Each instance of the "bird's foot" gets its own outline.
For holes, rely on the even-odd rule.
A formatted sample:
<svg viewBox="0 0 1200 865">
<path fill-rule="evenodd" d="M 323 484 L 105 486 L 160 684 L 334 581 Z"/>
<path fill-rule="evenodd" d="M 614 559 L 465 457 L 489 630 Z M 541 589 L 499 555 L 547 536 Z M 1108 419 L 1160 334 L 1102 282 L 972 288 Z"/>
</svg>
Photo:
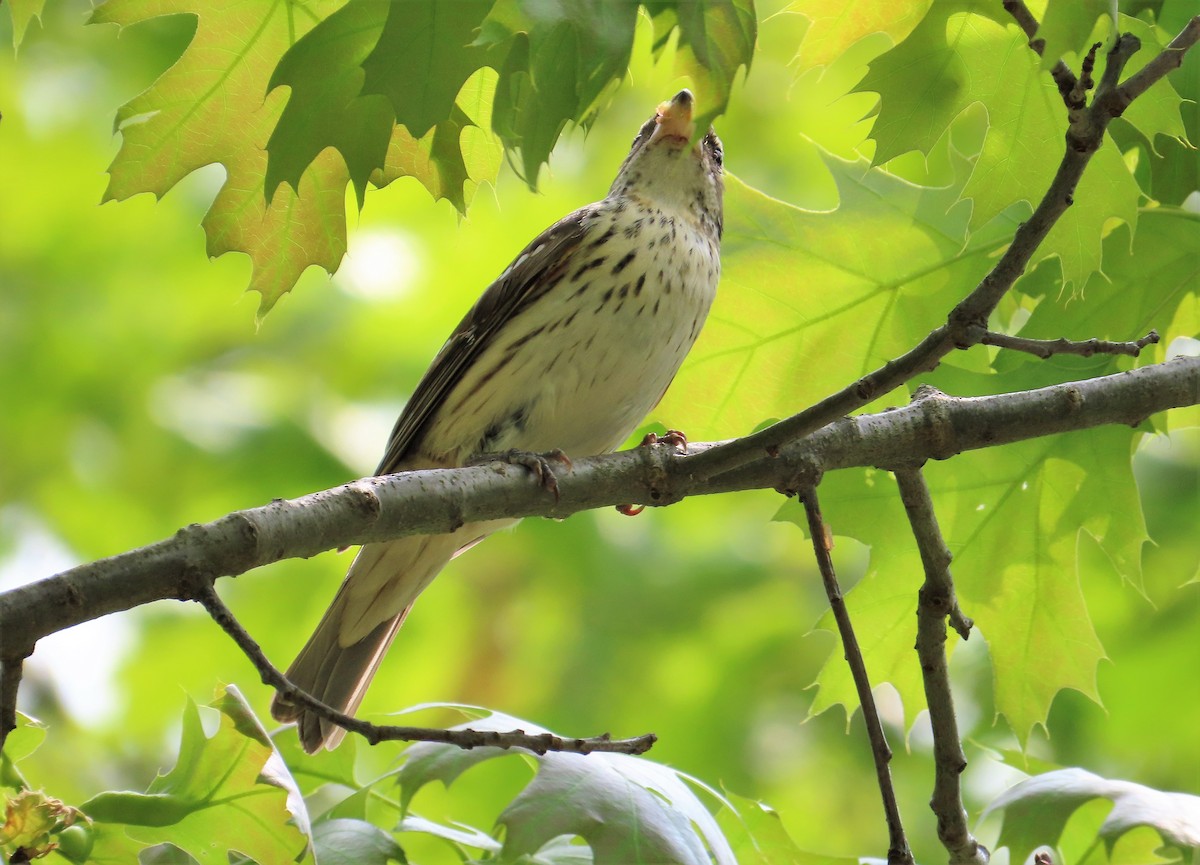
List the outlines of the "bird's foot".
<svg viewBox="0 0 1200 865">
<path fill-rule="evenodd" d="M 644 447 L 652 446 L 658 444 L 667 444 L 676 447 L 680 453 L 687 454 L 688 442 L 686 434 L 680 430 L 668 429 L 664 435 L 660 436 L 653 432 L 647 432 L 639 446 Z"/>
<path fill-rule="evenodd" d="M 543 453 L 528 452 L 515 449 L 496 454 L 482 454 L 474 456 L 468 461 L 468 465 L 474 465 L 497 461 L 525 467 L 534 474 L 541 486 L 553 493 L 556 502 L 560 499 L 557 478 L 551 463 L 556 462 L 570 471 L 573 464 L 569 457 L 561 449 L 557 448 Z"/>
<path fill-rule="evenodd" d="M 686 454 L 688 444 L 686 434 L 678 430 L 669 429 L 665 434 L 661 436 L 654 432 L 648 432 L 638 447 L 648 447 L 660 444 L 667 444 L 673 446 L 681 453 Z M 614 507 L 618 512 L 626 516 L 637 516 L 645 509 L 645 505 L 623 504 Z"/>
</svg>

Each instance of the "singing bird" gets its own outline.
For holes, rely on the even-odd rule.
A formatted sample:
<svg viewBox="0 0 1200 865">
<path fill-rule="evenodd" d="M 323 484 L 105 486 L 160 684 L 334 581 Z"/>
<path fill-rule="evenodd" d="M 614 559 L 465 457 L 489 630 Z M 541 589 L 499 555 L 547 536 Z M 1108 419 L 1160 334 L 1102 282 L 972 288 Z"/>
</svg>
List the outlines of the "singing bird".
<svg viewBox="0 0 1200 865">
<path fill-rule="evenodd" d="M 535 238 L 484 292 L 433 360 L 398 419 L 376 474 L 464 465 L 483 453 L 560 451 L 578 456 L 610 452 L 619 447 L 660 400 L 701 330 L 719 282 L 723 192 L 723 149 L 711 128 L 694 143 L 693 96 L 686 88 L 664 103 L 639 130 L 607 196 L 564 217 Z M 286 674 L 291 682 L 332 707 L 353 715 L 379 664 L 417 597 L 456 554 L 515 520 L 468 523 L 450 534 L 416 536 L 362 546 L 326 613 Z M 345 731 L 277 694 L 271 712 L 279 722 L 297 721 L 301 743 L 309 753 L 337 746 Z"/>
</svg>

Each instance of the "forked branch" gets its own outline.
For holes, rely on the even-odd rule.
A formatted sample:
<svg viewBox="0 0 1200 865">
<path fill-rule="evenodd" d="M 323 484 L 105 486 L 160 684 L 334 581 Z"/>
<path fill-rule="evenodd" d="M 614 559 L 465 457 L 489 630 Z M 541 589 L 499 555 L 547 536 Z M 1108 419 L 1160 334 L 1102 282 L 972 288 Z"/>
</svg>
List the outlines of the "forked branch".
<svg viewBox="0 0 1200 865">
<path fill-rule="evenodd" d="M 939 529 L 928 488 L 919 468 L 904 468 L 896 471 L 899 490 L 921 557 L 925 578 L 918 595 L 916 647 L 921 668 L 934 742 L 935 774 L 934 789 L 930 805 L 936 816 L 938 836 L 950 854 L 950 865 L 985 865 L 989 860 L 987 852 L 970 833 L 961 794 L 960 776 L 967 766 L 958 731 L 945 649 L 948 619 L 963 640 L 968 638 L 973 623 L 959 607 L 949 567 L 952 557 Z"/>
</svg>

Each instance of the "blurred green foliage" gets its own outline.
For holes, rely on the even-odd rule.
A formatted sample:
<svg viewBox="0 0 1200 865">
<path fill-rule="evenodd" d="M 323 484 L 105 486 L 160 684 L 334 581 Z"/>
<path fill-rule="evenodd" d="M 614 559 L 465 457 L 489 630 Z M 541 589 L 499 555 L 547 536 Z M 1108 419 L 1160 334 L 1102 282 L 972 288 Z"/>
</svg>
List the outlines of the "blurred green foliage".
<svg viewBox="0 0 1200 865">
<path fill-rule="evenodd" d="M 439 344 L 482 289 L 530 238 L 565 212 L 603 196 L 633 133 L 662 97 L 687 83 L 667 57 L 654 63 L 652 28 L 640 21 L 627 81 L 586 133 L 568 125 L 534 194 L 509 167 L 480 187 L 465 218 L 410 176 L 369 195 L 361 215 L 351 192 L 348 258 L 332 280 L 315 269 L 257 326 L 248 259 L 226 256 L 207 262 L 200 224 L 226 176 L 218 165 L 194 171 L 157 201 L 149 194 L 100 205 L 118 143 L 111 118 L 177 59 L 198 25 L 192 17 L 151 18 L 122 30 L 82 24 L 90 8 L 82 0 L 57 0 L 30 26 L 17 53 L 0 52 L 0 588 L 169 536 L 178 526 L 318 489 L 370 472 L 395 415 Z M 833 700 L 812 686 L 829 657 L 841 657 L 828 632 L 811 630 L 827 607 L 806 543 L 788 522 L 773 522 L 779 497 L 768 491 L 689 501 L 630 520 L 611 512 L 527 522 L 456 560 L 419 603 L 362 707 L 370 718 L 430 700 L 490 706 L 568 735 L 655 732 L 661 737 L 651 757 L 734 793 L 769 802 L 799 847 L 841 857 L 876 853 L 887 846 L 860 718 L 827 710 Z M 966 166 L 984 148 L 987 116 L 977 105 L 927 142 L 928 155 L 876 149 L 868 138 L 879 99 L 860 84 L 868 64 L 890 48 L 873 26 L 831 31 L 826 20 L 810 64 L 801 45 L 812 3 L 758 3 L 759 50 L 720 120 L 736 205 L 817 258 L 839 240 L 842 256 L 871 250 L 855 281 L 790 272 L 776 236 L 769 251 L 755 247 L 751 218 L 730 219 L 726 278 L 711 327 L 655 421 L 685 428 L 695 438 L 740 436 L 767 416 L 792 412 L 888 357 L 939 321 L 949 300 L 973 287 L 1021 204 L 967 240 L 965 204 L 953 208 Z M 1071 436 L 1041 444 L 1055 449 L 1057 475 L 1040 474 L 1029 482 L 1073 483 L 1080 464 L 1127 473 L 1116 502 L 1116 486 L 1070 500 L 1077 513 L 1059 535 L 1037 536 L 1054 513 L 1010 525 L 1013 548 L 1044 553 L 1045 578 L 1072 592 L 1072 633 L 1095 632 L 1088 651 L 1108 658 L 1065 683 L 1052 668 L 1045 728 L 1034 728 L 1028 755 L 1157 788 L 1197 791 L 1200 439 L 1195 411 L 1157 419 L 1149 430 Z M 142 789 L 177 759 L 180 711 L 237 682 L 260 718 L 270 700 L 257 675 L 200 609 L 167 601 L 47 639 L 29 663 L 21 707 L 49 725 L 48 742 L 20 764 L 28 779 L 76 805 L 105 790 Z M 997 317 L 1042 335 L 1137 337 L 1150 326 L 1175 339 L 1197 336 L 1195 217 L 1169 207 L 1142 212 L 1137 232 L 1108 225 L 1104 271 L 1085 282 L 1082 299 L 1063 297 L 1057 261 L 1042 262 Z M 218 589 L 274 660 L 286 663 L 321 614 L 350 557 L 334 553 L 224 581 Z M 1019 775 L 999 754 L 1017 741 L 997 712 L 987 653 L 1016 636 L 1000 626 L 956 648 L 953 669 L 971 767 L 964 778 L 972 815 Z M 942 856 L 926 806 L 932 775 L 927 723 L 879 688 L 897 757 L 891 765 L 919 862 Z M 978 349 L 924 379 L 954 393 L 990 392 L 1112 372 L 1129 361 L 987 357 Z M 845 583 L 869 586 L 888 560 L 888 576 L 913 602 L 918 579 L 909 551 L 879 550 L 890 524 L 874 523 L 852 494 L 841 509 L 830 486 L 836 555 Z M 412 806 L 421 816 L 487 828 L 529 778 L 519 759 L 469 772 L 448 791 L 430 784 Z M 1155 200 L 1177 205 L 1195 187 L 1195 151 L 1128 123 L 1116 158 Z M 390 771 L 400 746 L 350 747 L 311 760 L 298 756 L 289 734 L 275 737 L 307 793 L 321 780 L 361 781 Z M 738 383 L 756 400 L 751 411 L 721 415 L 706 374 L 731 347 L 761 364 Z M 1011 448 L 930 467 L 931 481 L 948 496 L 1015 459 Z M 1012 589 L 998 543 L 959 567 L 981 587 Z M 974 537 L 973 502 L 961 494 L 942 520 L 956 553 Z M 787 304 L 795 319 L 770 340 L 760 331 L 737 343 L 737 325 Z M 446 861 L 440 841 L 400 835 L 412 862 Z M 1173 82 L 1184 98 L 1200 98 L 1200 58 L 1193 52 Z M 1169 30 L 1181 26 L 1187 2 L 1137 4 Z M 859 308 L 838 309 L 852 289 L 879 306 L 867 334 Z M 1132 461 L 1150 543 L 1143 547 L 1126 458 Z M 1112 512 L 1121 554 L 1106 545 L 1095 521 Z M 855 161 L 884 155 L 892 161 L 857 181 Z M 370 797 L 353 805 L 369 818 L 386 805 Z M 868 472 L 839 481 L 849 491 L 874 482 Z M 1046 706 L 1020 717 L 1023 739 Z M 917 263 L 918 282 L 887 270 Z M 920 257 L 889 232 L 912 232 Z M 945 233 L 927 247 L 916 228 Z M 828 213 L 862 196 L 863 210 Z M 1021 193 L 988 186 L 998 203 Z M 922 17 L 891 30 L 903 40 Z M 758 357 L 750 346 L 762 338 L 773 353 Z"/>
</svg>

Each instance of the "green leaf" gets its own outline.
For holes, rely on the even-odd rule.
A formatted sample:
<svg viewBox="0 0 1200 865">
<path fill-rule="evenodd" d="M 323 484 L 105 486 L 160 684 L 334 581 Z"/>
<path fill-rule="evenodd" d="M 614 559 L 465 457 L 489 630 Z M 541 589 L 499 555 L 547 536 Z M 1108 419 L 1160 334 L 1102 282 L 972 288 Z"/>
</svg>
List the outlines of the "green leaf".
<svg viewBox="0 0 1200 865">
<path fill-rule="evenodd" d="M 327 784 L 339 785 L 355 790 L 362 786 L 355 771 L 358 738 L 349 737 L 335 750 L 322 750 L 310 755 L 304 752 L 298 737 L 291 728 L 283 727 L 272 736 L 272 744 L 281 756 L 304 795 L 309 795 Z"/>
<path fill-rule="evenodd" d="M 845 597 L 872 685 L 888 682 L 898 691 L 910 722 L 925 705 L 923 684 L 913 648 L 916 636 L 916 594 L 922 579 L 921 565 L 892 475 L 874 468 L 834 472 L 824 478 L 818 492 L 825 519 L 835 535 L 852 536 L 871 547 L 868 571 Z M 827 610 L 814 627 L 834 633 L 836 645 L 814 682 L 818 690 L 808 710 L 814 717 L 839 704 L 848 707 L 848 721 L 858 703 L 857 692 L 841 648 L 832 614 Z M 781 507 L 775 519 L 793 522 L 807 532 L 807 520 L 801 505 L 793 499 Z M 952 653 L 956 638 L 951 633 L 946 650 Z M 834 562 L 839 571 L 838 548 L 834 546 Z"/>
<path fill-rule="evenodd" d="M 383 164 L 370 178 L 376 186 L 383 186 L 402 176 L 415 176 L 435 198 L 446 198 L 463 214 L 479 183 L 496 178 L 504 148 L 490 132 L 496 73 L 487 66 L 499 66 L 504 53 L 472 44 L 493 0 L 469 0 L 448 4 L 431 1 L 392 5 L 380 36 L 362 64 L 364 98 L 379 96 L 387 101 L 398 125 L 392 129 Z"/>
<path fill-rule="evenodd" d="M 403 126 L 394 127 L 383 167 L 371 176 L 371 183 L 380 188 L 403 176 L 411 176 L 420 181 L 434 198 L 449 200 L 463 215 L 480 183 L 495 179 L 503 157 L 503 147 L 497 138 L 488 131 L 492 100 L 496 85 L 496 72 L 486 68 L 477 71 L 464 85 L 449 119 L 441 122 L 418 140 Z"/>
<path fill-rule="evenodd" d="M 9 0 L 13 25 L 13 42 L 14 48 L 19 48 L 30 21 L 35 17 L 40 20 L 45 2 L 45 0 Z"/>
<path fill-rule="evenodd" d="M 220 727 L 212 738 L 205 736 L 198 708 L 190 699 L 185 709 L 179 758 L 172 771 L 155 779 L 145 794 L 113 792 L 93 796 L 81 809 L 98 824 L 122 825 L 125 836 L 145 846 L 170 842 L 203 863 L 227 862 L 227 852 L 233 849 L 260 862 L 292 861 L 307 848 L 307 817 L 300 794 L 269 738 L 237 690 L 229 686 L 212 706 L 220 711 Z M 124 846 L 118 831 L 109 836 Z M 95 842 L 103 850 L 103 837 Z"/>
<path fill-rule="evenodd" d="M 696 781 L 646 759 L 619 754 L 599 753 L 584 755 L 551 752 L 536 757 L 538 774 L 496 819 L 506 828 L 502 857 L 534 856 L 550 841 L 562 835 L 579 835 L 591 846 L 597 865 L 638 861 L 668 861 L 682 863 L 733 863 L 735 859 L 714 818 L 700 802 L 688 784 Z M 499 748 L 477 748 L 470 751 L 435 743 L 419 743 L 406 749 L 407 759 L 399 774 L 404 807 L 420 787 L 436 779 L 447 785 L 475 764 L 513 753 Z M 534 734 L 547 731 L 522 720 L 498 713 L 460 725 L 474 729 L 499 730 L 520 729 Z"/>
<path fill-rule="evenodd" d="M 397 122 L 404 125 L 412 136 L 419 139 L 435 126 L 451 117 L 456 95 L 470 76 L 483 65 L 495 65 L 494 59 L 485 48 L 472 43 L 494 0 L 456 0 L 450 4 L 439 0 L 415 0 L 407 3 L 384 3 L 391 9 L 378 40 L 362 64 L 364 74 L 363 95 L 383 95 L 391 104 Z"/>
<path fill-rule="evenodd" d="M 1046 41 L 1040 65 L 1042 69 L 1049 70 L 1058 60 L 1070 55 L 1077 60 L 1083 57 L 1092 43 L 1097 40 L 1093 32 L 1097 25 L 1097 18 L 1106 17 L 1108 22 L 1102 25 L 1111 34 L 1112 26 L 1110 0 L 1050 0 L 1039 24 L 1036 36 Z M 1071 68 L 1078 74 L 1080 64 L 1074 63 Z M 1099 52 L 1100 63 L 1103 64 L 1103 53 Z"/>
<path fill-rule="evenodd" d="M 637 16 L 637 4 L 628 0 L 583 0 L 560 4 L 539 3 L 532 0 L 497 0 L 482 26 L 478 44 L 489 46 L 495 51 L 506 49 L 506 61 L 500 66 L 492 124 L 508 148 L 520 151 L 522 175 L 531 186 L 536 186 L 538 172 L 568 121 L 587 124 L 603 91 L 623 77 L 628 66 Z"/>
<path fill-rule="evenodd" d="M 988 17 L 989 11 L 999 17 L 1004 13 L 983 0 L 943 0 L 932 5 L 929 12 L 902 42 L 870 63 L 869 72 L 855 90 L 875 92 L 881 96 L 880 110 L 871 134 L 877 144 L 874 160 L 877 165 L 913 149 L 927 154 L 952 121 L 964 108 L 976 101 L 984 101 L 999 85 L 1005 56 L 1023 43 L 1016 33 L 1007 33 L 1000 19 Z"/>
<path fill-rule="evenodd" d="M 425 3 L 394 4 L 385 0 L 353 0 L 306 34 L 285 54 L 271 79 L 271 88 L 285 85 L 291 89 L 289 100 L 268 143 L 269 158 L 266 187 L 272 194 L 281 181 L 295 186 L 304 171 L 325 148 L 333 147 L 343 156 L 362 207 L 368 180 L 379 188 L 402 176 L 415 176 L 435 198 L 446 198 L 463 214 L 479 182 L 496 178 L 503 148 L 488 130 L 495 91 L 495 73 L 479 64 L 488 62 L 488 53 L 466 46 L 491 1 L 444 4 L 437 9 Z"/>
<path fill-rule="evenodd" d="M 1172 81 L 1181 76 L 1173 75 L 1161 79 L 1129 105 L 1121 117 L 1145 137 L 1154 152 L 1157 136 L 1165 136 L 1181 144 L 1187 144 L 1187 130 L 1181 114 L 1183 102 Z M 1120 15 L 1121 31 L 1133 33 L 1141 41 L 1141 49 L 1129 59 L 1123 72 L 1123 79 L 1135 74 L 1163 50 L 1170 37 L 1162 39 L 1160 30 L 1137 18 Z M 1193 158 L 1190 162 L 1194 164 L 1198 161 Z"/>
<path fill-rule="evenodd" d="M 34 753 L 45 740 L 47 733 L 47 726 L 40 721 L 21 712 L 16 712 L 16 726 L 5 739 L 2 757 L 0 757 L 0 783 L 7 787 L 21 788 L 27 786 L 21 777 L 16 765 Z"/>
<path fill-rule="evenodd" d="M 957 189 L 916 186 L 861 162 L 847 163 L 825 153 L 825 163 L 837 183 L 841 203 L 832 213 L 807 212 L 746 186 L 734 177 L 727 178 L 721 288 L 703 333 L 656 415 L 686 424 L 689 434 L 698 438 L 724 437 L 750 430 L 764 417 L 786 417 L 906 350 L 943 321 L 944 313 L 989 269 L 991 255 L 1009 241 L 1015 223 L 1005 218 L 967 238 L 967 208 L 955 205 Z"/>
<path fill-rule="evenodd" d="M 1160 139 L 1156 142 L 1151 142 L 1146 155 L 1150 179 L 1148 191 L 1157 200 L 1166 204 L 1180 204 L 1194 191 L 1200 188 L 1200 162 L 1193 147 L 1171 138 Z M 1161 85 L 1166 84 L 1185 101 L 1180 107 L 1183 129 L 1200 129 L 1200 52 L 1189 51 L 1180 68 L 1159 82 L 1127 109 L 1126 114 L 1133 110 L 1135 118 L 1140 110 L 1136 104 L 1156 93 L 1161 97 Z M 1166 33 L 1172 35 L 1180 30 L 1194 13 L 1188 0 L 1165 1 L 1160 22 Z M 1150 57 L 1149 52 L 1139 52 L 1130 62 L 1141 62 Z"/>
<path fill-rule="evenodd" d="M 391 835 L 375 825 L 362 820 L 336 819 L 316 823 L 313 832 L 313 845 L 317 861 L 322 865 L 387 865 L 390 861 L 407 865 L 408 860 L 402 848 Z"/>
<path fill-rule="evenodd" d="M 285 182 L 297 189 L 303 172 L 327 146 L 337 148 L 345 161 L 362 208 L 368 179 L 375 170 L 382 167 L 393 125 L 393 116 L 389 103 L 381 96 L 360 96 L 364 75 L 361 64 L 376 45 L 392 4 L 386 0 L 352 0 L 295 43 L 283 56 L 270 79 L 270 90 L 285 85 L 291 89 L 287 104 L 267 144 L 269 156 L 265 186 L 269 200 L 279 184 Z"/>
<path fill-rule="evenodd" d="M 1048 188 L 1061 158 L 1067 117 L 1059 93 L 1049 75 L 1041 71 L 1037 55 L 1028 48 L 1023 32 L 994 4 L 981 4 L 976 0 L 953 0 L 936 5 L 906 40 L 870 64 L 870 71 L 857 89 L 879 92 L 882 105 L 872 134 L 878 145 L 874 161 L 881 163 L 913 148 L 927 154 L 954 118 L 974 102 L 982 103 L 988 111 L 988 129 L 982 150 L 961 196 L 973 200 L 972 229 L 985 224 L 1016 201 L 1038 202 Z M 1081 286 L 1101 265 L 1101 238 L 1111 218 L 1136 226 L 1139 189 L 1110 138 L 1095 155 L 1075 193 L 1076 205 L 1059 219 L 1034 258 L 1059 257 L 1065 286 Z"/>
<path fill-rule="evenodd" d="M 822 0 L 793 0 L 784 11 L 805 16 L 811 23 L 793 62 L 798 74 L 819 66 L 827 66 L 844 54 L 847 49 L 864 37 L 879 32 L 886 33 L 894 44 L 902 41 L 911 33 L 928 11 L 934 0 L 908 0 L 899 4 L 893 0 L 847 0 L 839 4 L 831 4 Z"/>
<path fill-rule="evenodd" d="M 857 865 L 859 859 L 826 856 L 804 851 L 798 848 L 785 829 L 778 814 L 766 804 L 725 792 L 728 804 L 723 806 L 716 816 L 719 825 L 732 846 L 738 865 L 775 865 L 782 862 L 791 865 Z"/>
<path fill-rule="evenodd" d="M 1044 723 L 1055 695 L 1064 688 L 1073 688 L 1099 703 L 1095 669 L 1105 654 L 1093 628 L 1081 588 L 1077 545 L 1081 531 L 1094 538 L 1115 568 L 1133 587 L 1140 587 L 1141 552 L 1147 537 L 1130 459 L 1135 431 L 1121 427 L 1105 428 L 961 454 L 948 463 L 927 463 L 925 473 L 944 535 L 955 557 L 952 567 L 961 604 L 987 642 L 992 660 L 995 712 L 1004 715 L 1019 740 L 1025 741 L 1032 727 Z M 916 593 L 924 577 L 890 476 L 870 469 L 860 473 L 837 472 L 821 484 L 822 507 L 835 534 L 851 535 L 873 548 L 869 573 L 846 596 L 873 683 L 892 682 L 901 694 L 910 718 L 925 704 L 914 653 Z M 833 653 L 820 673 L 813 714 L 834 704 L 857 705 L 855 692 L 839 652 Z M 928 379 L 957 397 L 996 392 L 998 379 L 943 367 Z M 1046 385 L 1062 373 L 1036 364 L 1004 378 L 1005 390 Z M 801 522 L 798 506 L 790 502 L 780 510 L 781 518 Z M 817 626 L 833 630 L 828 615 Z"/>
<path fill-rule="evenodd" d="M 1024 742 L 1033 726 L 1044 723 L 1055 695 L 1064 688 L 1074 688 L 1099 703 L 1095 668 L 1104 655 L 1087 610 L 1077 567 L 1077 525 L 1107 521 L 1113 513 L 1138 512 L 1136 493 L 1128 462 L 1131 434 L 1128 430 L 1094 431 L 1089 442 L 1058 439 L 991 451 L 988 458 L 965 459 L 956 468 L 957 477 L 970 479 L 953 487 L 959 495 L 944 497 L 948 518 L 943 522 L 956 550 L 956 575 L 961 600 L 989 645 L 996 712 L 1004 715 L 1019 740 Z M 1125 499 L 1106 500 L 1106 472 L 1123 464 L 1128 480 Z"/>
<path fill-rule="evenodd" d="M 1009 847 L 1011 861 L 1023 861 L 1037 846 L 1056 843 L 1073 813 L 1085 803 L 1098 798 L 1109 799 L 1114 805 L 1097 833 L 1110 851 L 1122 836 L 1140 827 L 1150 827 L 1158 832 L 1164 843 L 1187 851 L 1200 847 L 1200 797 L 1181 793 L 1164 792 L 1131 782 L 1107 779 L 1078 768 L 1069 768 L 1039 775 L 1020 782 L 995 799 L 984 812 L 984 816 L 995 811 L 1003 811 L 1005 816 L 998 844 Z"/>
<path fill-rule="evenodd" d="M 753 0 L 708 0 L 701 2 L 686 0 L 654 0 L 644 3 L 654 18 L 656 42 L 661 47 L 669 37 L 671 26 L 678 26 L 679 36 L 675 65 L 694 82 L 701 109 L 697 118 L 698 128 L 703 129 L 726 109 L 734 80 L 740 68 L 749 70 L 757 39 L 757 21 Z"/>
<path fill-rule="evenodd" d="M 246 4 L 232 0 L 109 0 L 94 10 L 91 21 L 125 26 L 163 15 L 190 14 L 198 18 L 195 35 L 180 59 L 144 92 L 120 108 L 116 119 L 123 143 L 109 170 L 110 182 L 104 198 L 121 200 L 146 191 L 160 197 L 193 170 L 218 162 L 226 168 L 226 180 L 204 220 L 210 256 L 238 250 L 252 257 L 254 268 L 249 288 L 262 294 L 260 313 L 268 311 L 309 265 L 316 264 L 333 273 L 346 250 L 344 192 L 348 177 L 346 166 L 336 152 L 323 153 L 303 174 L 296 190 L 281 190 L 267 203 L 263 182 L 268 165 L 265 147 L 283 108 L 283 93 L 274 93 L 263 99 L 272 71 L 292 42 L 342 3 L 338 0 L 313 0 L 298 15 L 285 3 Z"/>
<path fill-rule="evenodd" d="M 1090 280 L 1080 298 L 1063 297 L 1040 270 L 1017 284 L 1020 291 L 1040 300 L 1019 335 L 1039 339 L 1087 339 L 1093 337 L 1117 341 L 1136 340 L 1155 328 L 1168 339 L 1143 351 L 1138 364 L 1164 360 L 1171 336 L 1198 336 L 1195 321 L 1189 329 L 1173 327 L 1178 312 L 1196 293 L 1196 266 L 1195 241 L 1200 229 L 1200 215 L 1172 208 L 1144 209 L 1138 218 L 1151 230 L 1138 233 L 1131 243 L 1127 230 L 1116 230 L 1104 240 L 1106 267 L 1104 278 L 1097 275 Z M 999 357 L 999 369 L 1044 362 L 1021 355 L 1010 354 Z M 1078 361 L 1095 368 L 1097 361 Z"/>
</svg>

